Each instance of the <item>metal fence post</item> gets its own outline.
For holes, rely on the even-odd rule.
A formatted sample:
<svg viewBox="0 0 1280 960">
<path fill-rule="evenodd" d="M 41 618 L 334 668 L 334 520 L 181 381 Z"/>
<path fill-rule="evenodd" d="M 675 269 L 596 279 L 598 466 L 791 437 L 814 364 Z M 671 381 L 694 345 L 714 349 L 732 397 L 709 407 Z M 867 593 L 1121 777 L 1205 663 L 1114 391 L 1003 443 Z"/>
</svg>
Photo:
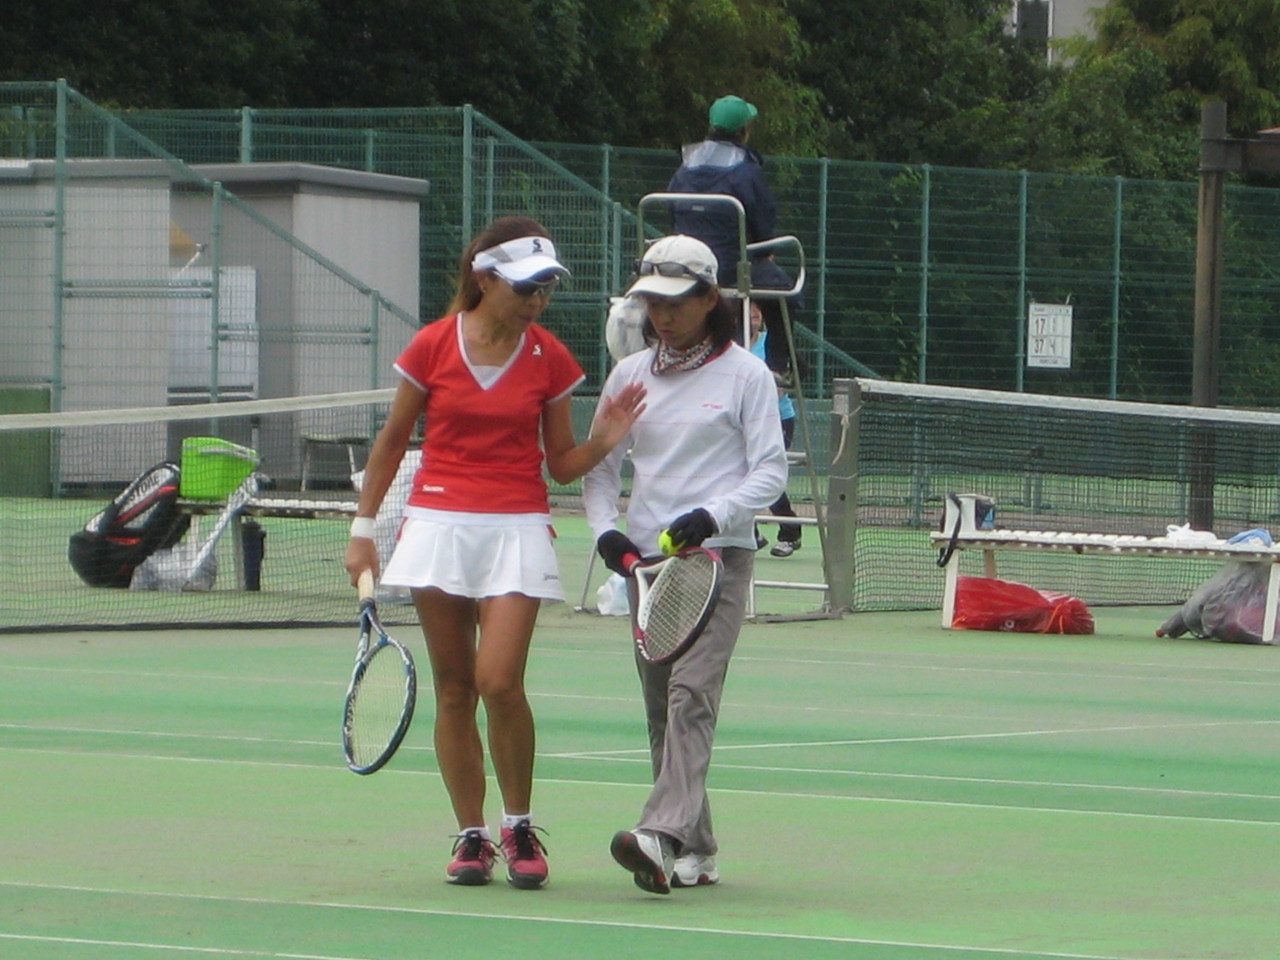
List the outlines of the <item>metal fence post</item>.
<svg viewBox="0 0 1280 960">
<path fill-rule="evenodd" d="M 611 170 L 612 148 L 610 144 L 602 144 L 601 149 L 600 189 L 601 231 L 601 263 L 600 280 L 602 305 L 608 305 L 614 288 L 612 264 L 616 263 L 616 256 L 609 256 L 612 247 L 614 214 L 618 205 L 611 200 Z M 598 366 L 602 386 L 609 369 L 609 356 L 604 337 L 599 337 L 597 347 Z"/>
<path fill-rule="evenodd" d="M 253 108 L 246 106 L 241 108 L 240 119 L 239 163 L 249 163 L 253 161 L 254 150 L 253 143 Z"/>
<path fill-rule="evenodd" d="M 820 340 L 826 341 L 826 298 L 829 186 L 830 159 L 825 157 L 820 161 L 819 170 L 818 229 L 817 259 L 818 265 L 817 302 L 816 306 L 815 323 L 816 334 Z M 825 396 L 827 390 L 826 377 L 826 352 L 819 349 L 817 359 L 816 381 L 817 397 Z"/>
<path fill-rule="evenodd" d="M 1117 176 L 1114 180 L 1113 249 L 1112 276 L 1111 321 L 1109 384 L 1108 396 L 1112 399 L 1118 398 L 1118 367 L 1120 308 L 1122 269 L 1122 244 L 1124 180 Z"/>
<path fill-rule="evenodd" d="M 929 287 L 931 176 L 931 166 L 927 164 L 921 166 L 922 175 L 921 202 L 921 229 L 919 254 L 920 276 L 918 307 L 919 341 L 919 351 L 917 379 L 921 383 L 928 383 L 928 349 Z"/>
<path fill-rule="evenodd" d="M 221 301 L 222 230 L 224 213 L 223 202 L 223 185 L 215 181 L 212 187 L 211 206 L 210 252 L 211 274 L 210 303 L 210 343 L 211 349 L 210 370 L 210 402 L 219 402 L 220 387 Z"/>
<path fill-rule="evenodd" d="M 460 224 L 461 228 L 461 242 L 465 247 L 474 233 L 474 174 L 473 170 L 474 152 L 474 112 L 471 104 L 466 104 L 462 109 L 463 126 Z"/>
<path fill-rule="evenodd" d="M 372 288 L 369 292 L 370 308 L 369 359 L 369 374 L 368 389 L 377 389 L 380 369 L 379 353 L 380 349 L 380 339 L 381 309 L 382 299 L 378 290 Z"/>
<path fill-rule="evenodd" d="M 495 202 L 497 170 L 496 165 L 497 143 L 492 137 L 486 137 L 485 142 L 484 207 L 485 211 L 483 222 L 487 224 L 492 222 L 496 214 Z M 464 238 L 464 242 L 470 238 Z"/>
<path fill-rule="evenodd" d="M 54 219 L 53 252 L 53 309 L 52 328 L 53 365 L 51 391 L 51 411 L 61 411 L 64 391 L 64 336 L 66 280 L 65 272 L 66 209 L 67 160 L 69 119 L 68 114 L 67 81 L 60 78 L 56 82 L 55 131 Z M 58 478 L 54 477 L 54 490 L 58 489 Z"/>
<path fill-rule="evenodd" d="M 1029 176 L 1027 170 L 1020 170 L 1019 176 L 1018 245 L 1018 277 L 1015 313 L 1016 346 L 1015 353 L 1015 391 L 1022 392 L 1025 386 L 1024 377 L 1026 349 L 1027 283 L 1027 234 L 1028 188 Z"/>
</svg>

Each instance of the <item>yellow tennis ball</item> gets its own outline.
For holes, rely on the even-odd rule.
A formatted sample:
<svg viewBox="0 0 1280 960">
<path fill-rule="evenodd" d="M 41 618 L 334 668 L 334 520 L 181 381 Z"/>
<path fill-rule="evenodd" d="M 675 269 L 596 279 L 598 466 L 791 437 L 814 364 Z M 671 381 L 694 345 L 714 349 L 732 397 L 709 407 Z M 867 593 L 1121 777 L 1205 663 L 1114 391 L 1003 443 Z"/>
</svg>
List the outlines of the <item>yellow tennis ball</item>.
<svg viewBox="0 0 1280 960">
<path fill-rule="evenodd" d="M 664 556 L 673 556 L 678 550 L 672 539 L 668 530 L 664 530 L 659 536 L 658 541 L 659 548 Z"/>
</svg>

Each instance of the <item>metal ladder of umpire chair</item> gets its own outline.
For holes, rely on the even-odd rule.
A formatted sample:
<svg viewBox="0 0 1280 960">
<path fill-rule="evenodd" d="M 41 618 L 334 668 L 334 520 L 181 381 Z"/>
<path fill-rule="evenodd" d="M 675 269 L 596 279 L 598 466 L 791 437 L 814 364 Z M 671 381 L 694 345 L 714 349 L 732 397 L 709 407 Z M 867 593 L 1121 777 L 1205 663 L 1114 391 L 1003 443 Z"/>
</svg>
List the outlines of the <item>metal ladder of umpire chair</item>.
<svg viewBox="0 0 1280 960">
<path fill-rule="evenodd" d="M 753 243 L 747 243 L 745 211 L 738 198 L 721 194 L 651 193 L 641 198 L 637 207 L 637 218 L 640 256 L 647 246 L 644 215 L 646 208 L 658 205 L 667 207 L 676 202 L 724 206 L 736 213 L 739 230 L 739 253 L 735 287 L 721 287 L 722 295 L 741 302 L 744 345 L 750 344 L 750 300 L 777 300 L 793 379 L 792 396 L 797 408 L 799 450 L 788 452 L 788 465 L 805 467 L 815 514 L 813 518 L 757 515 L 756 522 L 796 524 L 817 529 L 822 559 L 824 583 L 778 580 L 760 580 L 753 576 L 748 596 L 747 618 L 763 622 L 774 622 L 839 618 L 849 605 L 846 570 L 848 566 L 833 556 L 828 544 L 827 514 L 811 452 L 814 448 L 810 432 L 807 404 L 800 376 L 794 334 L 787 301 L 802 292 L 806 281 L 804 251 L 798 238 L 787 235 Z M 819 610 L 795 614 L 759 615 L 756 610 L 756 587 L 820 592 L 823 598 Z M 750 263 L 752 255 L 780 252 L 796 259 L 795 282 L 787 289 L 751 288 Z M 581 600 L 576 610 L 584 610 L 595 560 L 594 549 L 589 562 Z"/>
</svg>

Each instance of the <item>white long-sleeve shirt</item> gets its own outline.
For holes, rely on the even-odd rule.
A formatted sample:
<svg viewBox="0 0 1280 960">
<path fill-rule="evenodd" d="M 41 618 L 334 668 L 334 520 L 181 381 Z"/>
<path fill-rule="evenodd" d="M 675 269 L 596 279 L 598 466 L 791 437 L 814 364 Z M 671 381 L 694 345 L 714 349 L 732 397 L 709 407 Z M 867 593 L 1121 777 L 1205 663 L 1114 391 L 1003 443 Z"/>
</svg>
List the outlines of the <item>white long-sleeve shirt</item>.
<svg viewBox="0 0 1280 960">
<path fill-rule="evenodd" d="M 719 530 L 705 545 L 755 548 L 753 516 L 773 504 L 787 484 L 788 470 L 773 376 L 763 362 L 735 343 L 720 355 L 695 371 L 652 374 L 653 347 L 620 360 L 607 379 L 601 397 L 613 396 L 627 383 L 639 382 L 647 386 L 646 407 L 627 438 L 584 478 L 582 499 L 595 537 L 618 527 L 618 500 L 622 487 L 621 466 L 629 451 L 634 474 L 626 517 L 627 536 L 647 555 L 657 552 L 657 536 L 679 516 L 697 508 L 707 509 Z"/>
</svg>

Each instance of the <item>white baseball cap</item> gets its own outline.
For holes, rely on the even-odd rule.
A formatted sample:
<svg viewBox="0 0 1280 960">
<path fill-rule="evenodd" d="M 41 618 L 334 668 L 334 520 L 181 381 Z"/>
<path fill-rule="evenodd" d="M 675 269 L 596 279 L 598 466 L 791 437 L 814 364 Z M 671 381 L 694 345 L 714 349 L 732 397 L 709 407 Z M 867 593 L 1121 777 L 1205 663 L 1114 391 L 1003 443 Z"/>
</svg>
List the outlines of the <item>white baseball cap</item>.
<svg viewBox="0 0 1280 960">
<path fill-rule="evenodd" d="M 478 271 L 493 271 L 508 281 L 519 282 L 553 273 L 557 276 L 569 276 L 570 272 L 558 259 L 554 244 L 548 237 L 530 236 L 511 240 L 479 252 L 473 258 L 472 269 Z"/>
<path fill-rule="evenodd" d="M 678 297 L 688 293 L 700 282 L 717 287 L 718 260 L 708 246 L 696 238 L 684 235 L 671 235 L 655 241 L 636 264 L 636 271 L 639 276 L 627 292 L 627 296 L 646 294 L 663 297 Z"/>
</svg>

